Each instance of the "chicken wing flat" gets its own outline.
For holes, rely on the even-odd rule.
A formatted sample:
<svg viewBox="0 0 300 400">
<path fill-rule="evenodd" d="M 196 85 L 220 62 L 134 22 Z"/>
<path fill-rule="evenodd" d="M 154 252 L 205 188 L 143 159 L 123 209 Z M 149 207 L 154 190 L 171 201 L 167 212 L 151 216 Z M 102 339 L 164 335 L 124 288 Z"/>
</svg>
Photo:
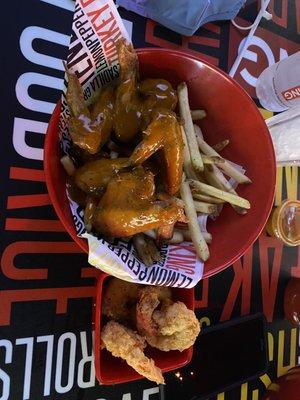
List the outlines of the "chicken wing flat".
<svg viewBox="0 0 300 400">
<path fill-rule="evenodd" d="M 77 186 L 86 193 L 92 194 L 99 195 L 103 193 L 112 177 L 120 170 L 128 165 L 128 158 L 107 159 L 103 158 L 102 159 L 90 161 L 86 163 L 82 166 L 77 169 L 74 175 L 74 179 Z"/>
<path fill-rule="evenodd" d="M 147 127 L 151 121 L 153 115 L 157 109 L 163 109 L 172 111 L 175 110 L 177 103 L 177 95 L 171 84 L 167 80 L 163 79 L 146 79 L 141 81 L 139 85 L 139 92 L 143 99 L 142 111 L 143 115 L 143 128 Z"/>
<path fill-rule="evenodd" d="M 163 205 L 155 201 L 155 195 L 154 175 L 149 171 L 145 171 L 141 166 L 130 172 L 120 173 L 113 177 L 108 184 L 106 191 L 100 200 L 97 209 L 94 219 L 94 227 L 98 232 L 108 236 L 117 237 L 127 237 L 151 229 L 155 229 L 162 225 L 172 225 L 182 217 L 182 208 L 175 203 Z"/>
<path fill-rule="evenodd" d="M 138 90 L 138 58 L 131 44 L 127 44 L 125 40 L 119 40 L 117 47 L 120 70 L 120 83 L 116 89 L 116 93 L 114 123 L 114 129 L 117 139 L 122 142 L 128 142 L 134 139 L 139 132 L 141 127 L 142 116 L 141 109 L 142 105 Z"/>
<path fill-rule="evenodd" d="M 182 178 L 183 166 L 183 141 L 180 126 L 174 113 L 166 110 L 157 111 L 156 115 L 144 133 L 144 139 L 137 145 L 130 158 L 130 162 L 134 165 L 139 165 L 143 163 L 157 151 L 161 151 L 161 157 L 164 163 L 165 169 L 165 190 L 170 195 L 176 194 L 179 190 Z"/>
<path fill-rule="evenodd" d="M 152 119 L 153 112 L 158 108 L 163 108 L 167 110 L 174 110 L 177 103 L 177 97 L 176 92 L 168 81 L 161 79 L 147 79 L 139 83 L 138 80 L 138 58 L 131 44 L 127 44 L 125 40 L 120 40 L 117 45 L 120 68 L 120 82 L 116 90 L 114 129 L 117 139 L 122 142 L 129 142 L 136 138 L 139 132 L 148 126 Z"/>
</svg>

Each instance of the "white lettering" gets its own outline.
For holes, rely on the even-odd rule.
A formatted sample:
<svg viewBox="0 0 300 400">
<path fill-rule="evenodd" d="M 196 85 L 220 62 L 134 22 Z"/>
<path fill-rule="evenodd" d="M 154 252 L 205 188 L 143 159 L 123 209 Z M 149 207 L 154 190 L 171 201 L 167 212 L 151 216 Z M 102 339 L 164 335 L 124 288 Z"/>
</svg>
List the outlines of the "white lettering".
<svg viewBox="0 0 300 400">
<path fill-rule="evenodd" d="M 69 36 L 55 31 L 36 26 L 31 26 L 24 29 L 20 37 L 20 46 L 22 53 L 26 59 L 33 63 L 47 67 L 63 71 L 64 67 L 61 59 L 51 56 L 39 53 L 33 49 L 33 41 L 39 39 L 47 41 L 52 43 L 56 43 L 60 45 L 68 47 L 70 38 Z"/>
<path fill-rule="evenodd" d="M 31 86 L 34 85 L 57 89 L 61 92 L 63 89 L 63 79 L 53 77 L 37 73 L 28 72 L 21 75 L 18 79 L 16 85 L 16 96 L 20 104 L 27 108 L 27 109 L 44 113 L 51 114 L 55 108 L 55 104 L 47 101 L 34 99 L 29 95 L 28 91 Z"/>
<path fill-rule="evenodd" d="M 300 93 L 299 94 L 299 89 L 292 89 L 291 91 L 293 98 L 299 97 Z"/>
<path fill-rule="evenodd" d="M 159 393 L 159 387 L 154 387 L 152 388 L 144 389 L 143 392 L 143 400 L 149 400 L 149 398 L 151 395 Z"/>
<path fill-rule="evenodd" d="M 7 400 L 9 399 L 10 387 L 10 378 L 8 374 L 1 369 L 0 370 L 0 381 L 2 381 L 2 393 L 0 399 L 1 400 Z M 0 341 L 0 347 L 5 347 L 5 356 L 4 363 L 9 365 L 12 361 L 12 343 L 8 340 L 3 339 L 1 340 Z"/>
<path fill-rule="evenodd" d="M 131 394 L 129 393 L 125 393 L 127 394 L 123 394 L 122 399 L 123 400 L 131 400 Z"/>
<path fill-rule="evenodd" d="M 290 93 L 292 92 L 285 92 L 284 94 L 284 98 L 287 100 L 292 100 L 293 98 L 292 94 Z"/>
<path fill-rule="evenodd" d="M 263 51 L 267 58 L 269 66 L 275 63 L 275 59 L 271 49 L 269 45 L 262 39 L 258 37 L 254 36 L 253 36 L 252 40 L 249 46 L 257 46 Z M 257 77 L 253 76 L 245 67 L 240 73 L 244 80 L 250 85 L 254 87 L 256 86 Z M 257 62 L 257 53 L 254 57 L 253 53 L 255 54 L 253 51 L 248 48 L 245 52 L 244 58 L 253 61 Z M 240 46 L 243 44 L 244 38 L 243 40 L 240 44 Z M 240 48 L 239 46 L 239 52 L 240 50 L 241 46 Z"/>
<path fill-rule="evenodd" d="M 65 393 L 70 391 L 74 383 L 75 358 L 76 344 L 76 337 L 74 333 L 68 332 L 60 336 L 58 343 L 57 350 L 56 370 L 55 381 L 55 388 L 58 393 Z M 64 355 L 64 345 L 66 340 L 70 340 L 70 350 L 68 370 L 68 375 L 67 384 L 64 386 L 62 386 L 62 371 Z"/>
<path fill-rule="evenodd" d="M 264 53 L 266 57 L 268 62 L 268 66 L 272 65 L 276 62 L 271 48 L 263 39 L 256 36 L 253 36 L 252 40 L 247 49 L 244 53 L 244 58 L 257 64 L 258 60 L 258 54 L 254 51 L 249 49 L 250 46 L 255 46 L 261 49 Z M 247 68 L 243 68 L 240 73 L 243 79 L 251 86 L 256 87 L 257 77 L 252 75 Z M 279 55 L 280 61 L 288 57 L 287 50 L 280 48 Z M 240 52 L 246 39 L 245 37 L 240 43 L 238 52 Z"/>
<path fill-rule="evenodd" d="M 44 396 L 49 396 L 50 394 L 51 377 L 52 367 L 53 348 L 54 336 L 52 335 L 47 335 L 43 336 L 38 336 L 37 339 L 37 343 L 41 343 L 45 342 L 47 343 L 46 358 L 45 373 L 44 392 Z"/>
<path fill-rule="evenodd" d="M 78 366 L 78 375 L 77 379 L 78 385 L 81 388 L 86 388 L 95 386 L 95 377 L 94 358 L 94 354 L 93 349 L 92 347 L 91 355 L 88 355 L 87 344 L 87 339 L 86 332 L 80 332 L 80 340 L 81 344 L 82 358 L 79 363 Z M 84 379 L 84 372 L 86 364 L 89 364 L 90 371 L 89 378 L 86 382 Z M 93 331 L 93 335 L 94 337 L 94 333 Z"/>
<path fill-rule="evenodd" d="M 13 144 L 14 148 L 17 153 L 25 158 L 35 160 L 43 160 L 43 149 L 33 147 L 29 146 L 26 142 L 26 132 L 30 132 L 34 133 L 45 134 L 47 129 L 47 124 L 42 122 L 34 121 L 21 118 L 14 118 L 13 137 Z"/>
<path fill-rule="evenodd" d="M 33 345 L 33 337 L 28 337 L 30 338 L 24 338 L 16 339 L 16 345 L 26 345 L 26 349 L 25 368 L 24 378 L 23 395 L 23 400 L 28 400 L 30 397 L 31 377 L 32 371 Z"/>
</svg>

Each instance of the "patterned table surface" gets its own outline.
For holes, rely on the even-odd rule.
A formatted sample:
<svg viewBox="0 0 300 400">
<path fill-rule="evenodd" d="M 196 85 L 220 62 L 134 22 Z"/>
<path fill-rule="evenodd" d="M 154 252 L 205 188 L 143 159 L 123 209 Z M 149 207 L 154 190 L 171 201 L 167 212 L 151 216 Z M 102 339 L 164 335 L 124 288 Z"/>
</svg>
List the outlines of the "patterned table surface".
<svg viewBox="0 0 300 400">
<path fill-rule="evenodd" d="M 72 18 L 72 0 L 13 0 L 3 3 L 1 30 L 2 44 L 0 89 L 2 94 L 1 131 L 1 261 L 0 284 L 0 399 L 29 400 L 51 399 L 154 400 L 159 398 L 158 389 L 153 383 L 143 380 L 129 384 L 108 387 L 100 386 L 96 383 L 92 360 L 92 331 L 91 318 L 95 281 L 99 272 L 88 266 L 86 257 L 65 232 L 54 212 L 47 193 L 42 163 L 44 136 L 50 116 L 59 97 L 62 86 L 63 72 L 60 60 L 66 57 Z M 300 255 L 297 248 L 286 248 L 280 242 L 263 234 L 246 255 L 225 271 L 200 283 L 196 290 L 197 315 L 203 323 L 212 325 L 231 318 L 263 311 L 268 321 L 269 370 L 256 381 L 248 382 L 226 393 L 221 393 L 210 400 L 259 400 L 272 379 L 299 362 L 299 332 L 283 319 L 283 296 L 285 285 L 292 275 L 300 277 Z M 136 48 L 152 46 L 180 49 L 197 55 L 226 71 L 230 69 L 244 36 L 228 22 L 210 23 L 199 29 L 193 37 L 183 37 L 151 21 L 119 8 Z M 236 74 L 235 78 L 255 100 L 255 82 L 260 72 L 269 65 L 300 49 L 300 2 L 296 0 L 271 0 L 269 10 L 273 15 L 272 21 L 262 21 Z M 298 198 L 298 167 L 278 168 L 276 199 L 278 204 L 285 198 Z M 240 15 L 239 23 L 251 23 L 257 11 L 257 3 L 251 0 Z M 169 373 L 170 385 L 184 384 L 188 388 L 190 376 L 188 367 L 177 374 Z M 267 118 L 271 113 L 261 110 Z"/>
</svg>

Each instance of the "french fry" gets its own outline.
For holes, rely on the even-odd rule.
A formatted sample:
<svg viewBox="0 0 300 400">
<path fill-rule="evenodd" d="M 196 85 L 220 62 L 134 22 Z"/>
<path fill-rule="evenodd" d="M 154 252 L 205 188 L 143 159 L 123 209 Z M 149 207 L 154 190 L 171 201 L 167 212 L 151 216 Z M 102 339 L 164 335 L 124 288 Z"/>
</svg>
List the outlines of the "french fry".
<svg viewBox="0 0 300 400">
<path fill-rule="evenodd" d="M 150 266 L 156 261 L 159 261 L 160 257 L 158 250 L 152 240 L 152 239 L 148 238 L 141 233 L 133 236 L 133 243 L 139 257 L 145 265 Z"/>
<path fill-rule="evenodd" d="M 181 126 L 182 137 L 183 139 L 184 144 L 183 153 L 183 165 L 184 171 L 186 175 L 189 179 L 197 179 L 197 176 L 193 168 L 187 140 L 185 132 L 183 127 Z"/>
<path fill-rule="evenodd" d="M 198 222 L 197 217 L 197 213 L 194 205 L 189 183 L 185 179 L 184 175 L 181 185 L 180 191 L 182 200 L 185 202 L 185 212 L 188 219 L 188 224 L 191 234 L 191 238 L 198 256 L 201 260 L 206 261 L 209 257 L 209 250 L 204 238 L 201 232 Z"/>
<path fill-rule="evenodd" d="M 204 164 L 222 164 L 226 161 L 224 159 L 220 157 L 212 156 L 202 155 L 202 159 Z"/>
<path fill-rule="evenodd" d="M 193 124 L 196 137 L 197 139 L 197 137 L 201 137 L 203 140 L 203 135 L 201 129 L 197 124 Z"/>
<path fill-rule="evenodd" d="M 208 165 L 205 169 L 204 173 L 207 183 L 221 190 L 230 191 L 229 184 L 228 180 L 225 182 L 229 185 L 227 185 L 221 180 L 220 176 L 221 174 L 224 178 L 225 181 L 226 179 L 223 175 L 219 169 L 215 168 L 214 169 L 212 165 Z"/>
<path fill-rule="evenodd" d="M 153 240 L 153 239 L 144 236 L 144 238 L 146 242 L 149 254 L 150 254 L 152 261 L 151 265 L 152 264 L 154 263 L 152 262 L 156 262 L 160 261 L 161 257 L 161 256 L 158 249 L 155 244 Z"/>
<path fill-rule="evenodd" d="M 87 232 L 91 232 L 92 228 L 92 225 L 93 217 L 96 211 L 97 205 L 98 203 L 96 199 L 91 196 L 89 196 L 87 200 L 87 203 L 84 212 L 84 222 Z"/>
<path fill-rule="evenodd" d="M 189 182 L 195 189 L 201 193 L 216 197 L 230 203 L 246 209 L 250 209 L 250 205 L 249 201 L 241 197 L 216 188 L 210 185 L 208 185 L 199 181 L 193 180 L 189 180 Z"/>
<path fill-rule="evenodd" d="M 185 240 L 181 231 L 177 229 L 174 229 L 172 238 L 168 240 L 168 243 L 173 244 L 178 244 L 183 242 Z M 157 234 L 155 230 L 149 230 L 142 233 L 150 238 L 155 239 L 157 239 Z"/>
<path fill-rule="evenodd" d="M 220 168 L 228 175 L 235 179 L 238 183 L 251 183 L 251 180 L 245 175 L 240 172 L 235 168 L 226 160 L 223 164 L 220 164 Z M 197 136 L 197 139 L 198 145 L 201 151 L 205 154 L 209 156 L 220 156 L 215 150 L 204 141 L 201 137 Z"/>
<path fill-rule="evenodd" d="M 64 155 L 61 159 L 60 161 L 68 175 L 72 177 L 76 170 L 76 169 L 74 164 L 72 160 L 68 155 Z"/>
<path fill-rule="evenodd" d="M 205 118 L 207 114 L 206 115 L 206 111 L 201 109 L 196 109 L 198 110 L 191 110 L 191 114 L 193 122 L 195 120 L 199 120 Z"/>
<path fill-rule="evenodd" d="M 194 204 L 196 211 L 201 213 L 208 214 L 213 214 L 217 212 L 217 205 L 215 204 L 208 203 L 197 201 L 194 200 Z"/>
<path fill-rule="evenodd" d="M 146 242 L 143 234 L 135 234 L 133 238 L 133 243 L 139 257 L 144 264 L 150 266 L 152 263 L 152 259 L 149 253 L 147 244 Z"/>
<path fill-rule="evenodd" d="M 174 229 L 172 238 L 168 241 L 168 243 L 173 244 L 179 244 L 183 242 L 184 241 L 184 237 L 182 232 L 180 230 Z"/>
<path fill-rule="evenodd" d="M 223 150 L 229 143 L 230 142 L 229 139 L 226 139 L 218 143 L 211 147 L 217 152 L 219 152 Z"/>
<path fill-rule="evenodd" d="M 181 118 L 184 123 L 184 128 L 187 139 L 192 164 L 196 172 L 202 171 L 204 167 L 201 155 L 198 147 L 192 119 L 189 105 L 188 94 L 187 86 L 185 82 L 181 82 L 183 83 L 179 84 L 177 90 L 179 102 L 179 109 Z"/>
<path fill-rule="evenodd" d="M 196 193 L 192 193 L 194 199 L 197 200 L 204 202 L 216 204 L 223 204 L 224 202 L 223 200 L 210 196 L 202 194 Z"/>
<path fill-rule="evenodd" d="M 237 195 L 237 193 L 232 186 L 229 181 L 225 178 L 223 174 L 216 166 L 212 165 L 208 167 L 207 167 L 205 171 L 205 176 L 208 182 L 209 183 L 214 186 L 220 189 L 220 190 L 224 190 L 235 195 Z M 236 212 L 240 214 L 246 214 L 247 210 L 238 206 L 234 205 L 232 205 Z"/>
<path fill-rule="evenodd" d="M 184 240 L 188 241 L 192 241 L 190 231 L 187 229 L 184 229 L 180 230 L 184 238 Z M 210 233 L 201 231 L 203 237 L 206 242 L 206 243 L 210 244 L 212 241 L 212 235 Z"/>
</svg>

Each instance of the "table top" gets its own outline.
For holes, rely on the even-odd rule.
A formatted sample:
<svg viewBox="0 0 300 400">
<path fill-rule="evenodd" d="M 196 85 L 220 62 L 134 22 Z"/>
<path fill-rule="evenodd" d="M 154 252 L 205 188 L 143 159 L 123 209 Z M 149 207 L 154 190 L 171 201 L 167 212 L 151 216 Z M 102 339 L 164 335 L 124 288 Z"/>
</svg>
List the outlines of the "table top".
<svg viewBox="0 0 300 400">
<path fill-rule="evenodd" d="M 0 179 L 2 184 L 1 209 L 0 338 L 0 399 L 23 399 L 38 400 L 43 398 L 71 400 L 79 399 L 118 400 L 159 399 L 158 387 L 145 379 L 133 383 L 108 387 L 98 385 L 95 379 L 92 345 L 93 327 L 91 323 L 96 280 L 99 272 L 88 265 L 86 256 L 72 241 L 58 220 L 48 197 L 43 170 L 43 143 L 48 121 L 61 92 L 64 74 L 61 61 L 66 58 L 72 20 L 73 0 L 14 0 L 5 5 L 1 26 L 3 48 L 0 60 L 2 78 L 0 84 L 2 94 Z M 279 241 L 263 233 L 243 258 L 225 271 L 198 284 L 196 290 L 197 315 L 203 323 L 211 325 L 237 317 L 262 311 L 268 320 L 269 368 L 265 375 L 212 398 L 211 400 L 259 399 L 272 380 L 300 361 L 298 330 L 290 325 L 283 317 L 283 295 L 286 284 L 292 275 L 300 277 L 300 260 L 298 248 L 287 248 Z M 183 37 L 151 21 L 120 8 L 120 13 L 132 37 L 135 48 L 152 46 L 178 49 L 195 54 L 228 72 L 236 56 L 240 44 L 245 35 L 227 22 L 210 23 L 200 28 L 193 37 Z M 259 73 L 270 64 L 300 49 L 300 2 L 270 1 L 269 11 L 274 15 L 272 21 L 262 21 L 234 78 L 243 86 L 256 102 L 254 86 Z M 276 194 L 276 204 L 287 198 L 298 198 L 298 167 L 278 168 Z M 178 372 L 185 378 L 182 383 L 174 372 L 169 373 L 169 384 L 176 390 L 176 385 L 183 384 L 189 387 L 189 366 Z M 240 24 L 252 22 L 257 10 L 257 2 L 250 2 L 238 20 Z M 260 110 L 267 117 L 273 114 Z"/>
</svg>

